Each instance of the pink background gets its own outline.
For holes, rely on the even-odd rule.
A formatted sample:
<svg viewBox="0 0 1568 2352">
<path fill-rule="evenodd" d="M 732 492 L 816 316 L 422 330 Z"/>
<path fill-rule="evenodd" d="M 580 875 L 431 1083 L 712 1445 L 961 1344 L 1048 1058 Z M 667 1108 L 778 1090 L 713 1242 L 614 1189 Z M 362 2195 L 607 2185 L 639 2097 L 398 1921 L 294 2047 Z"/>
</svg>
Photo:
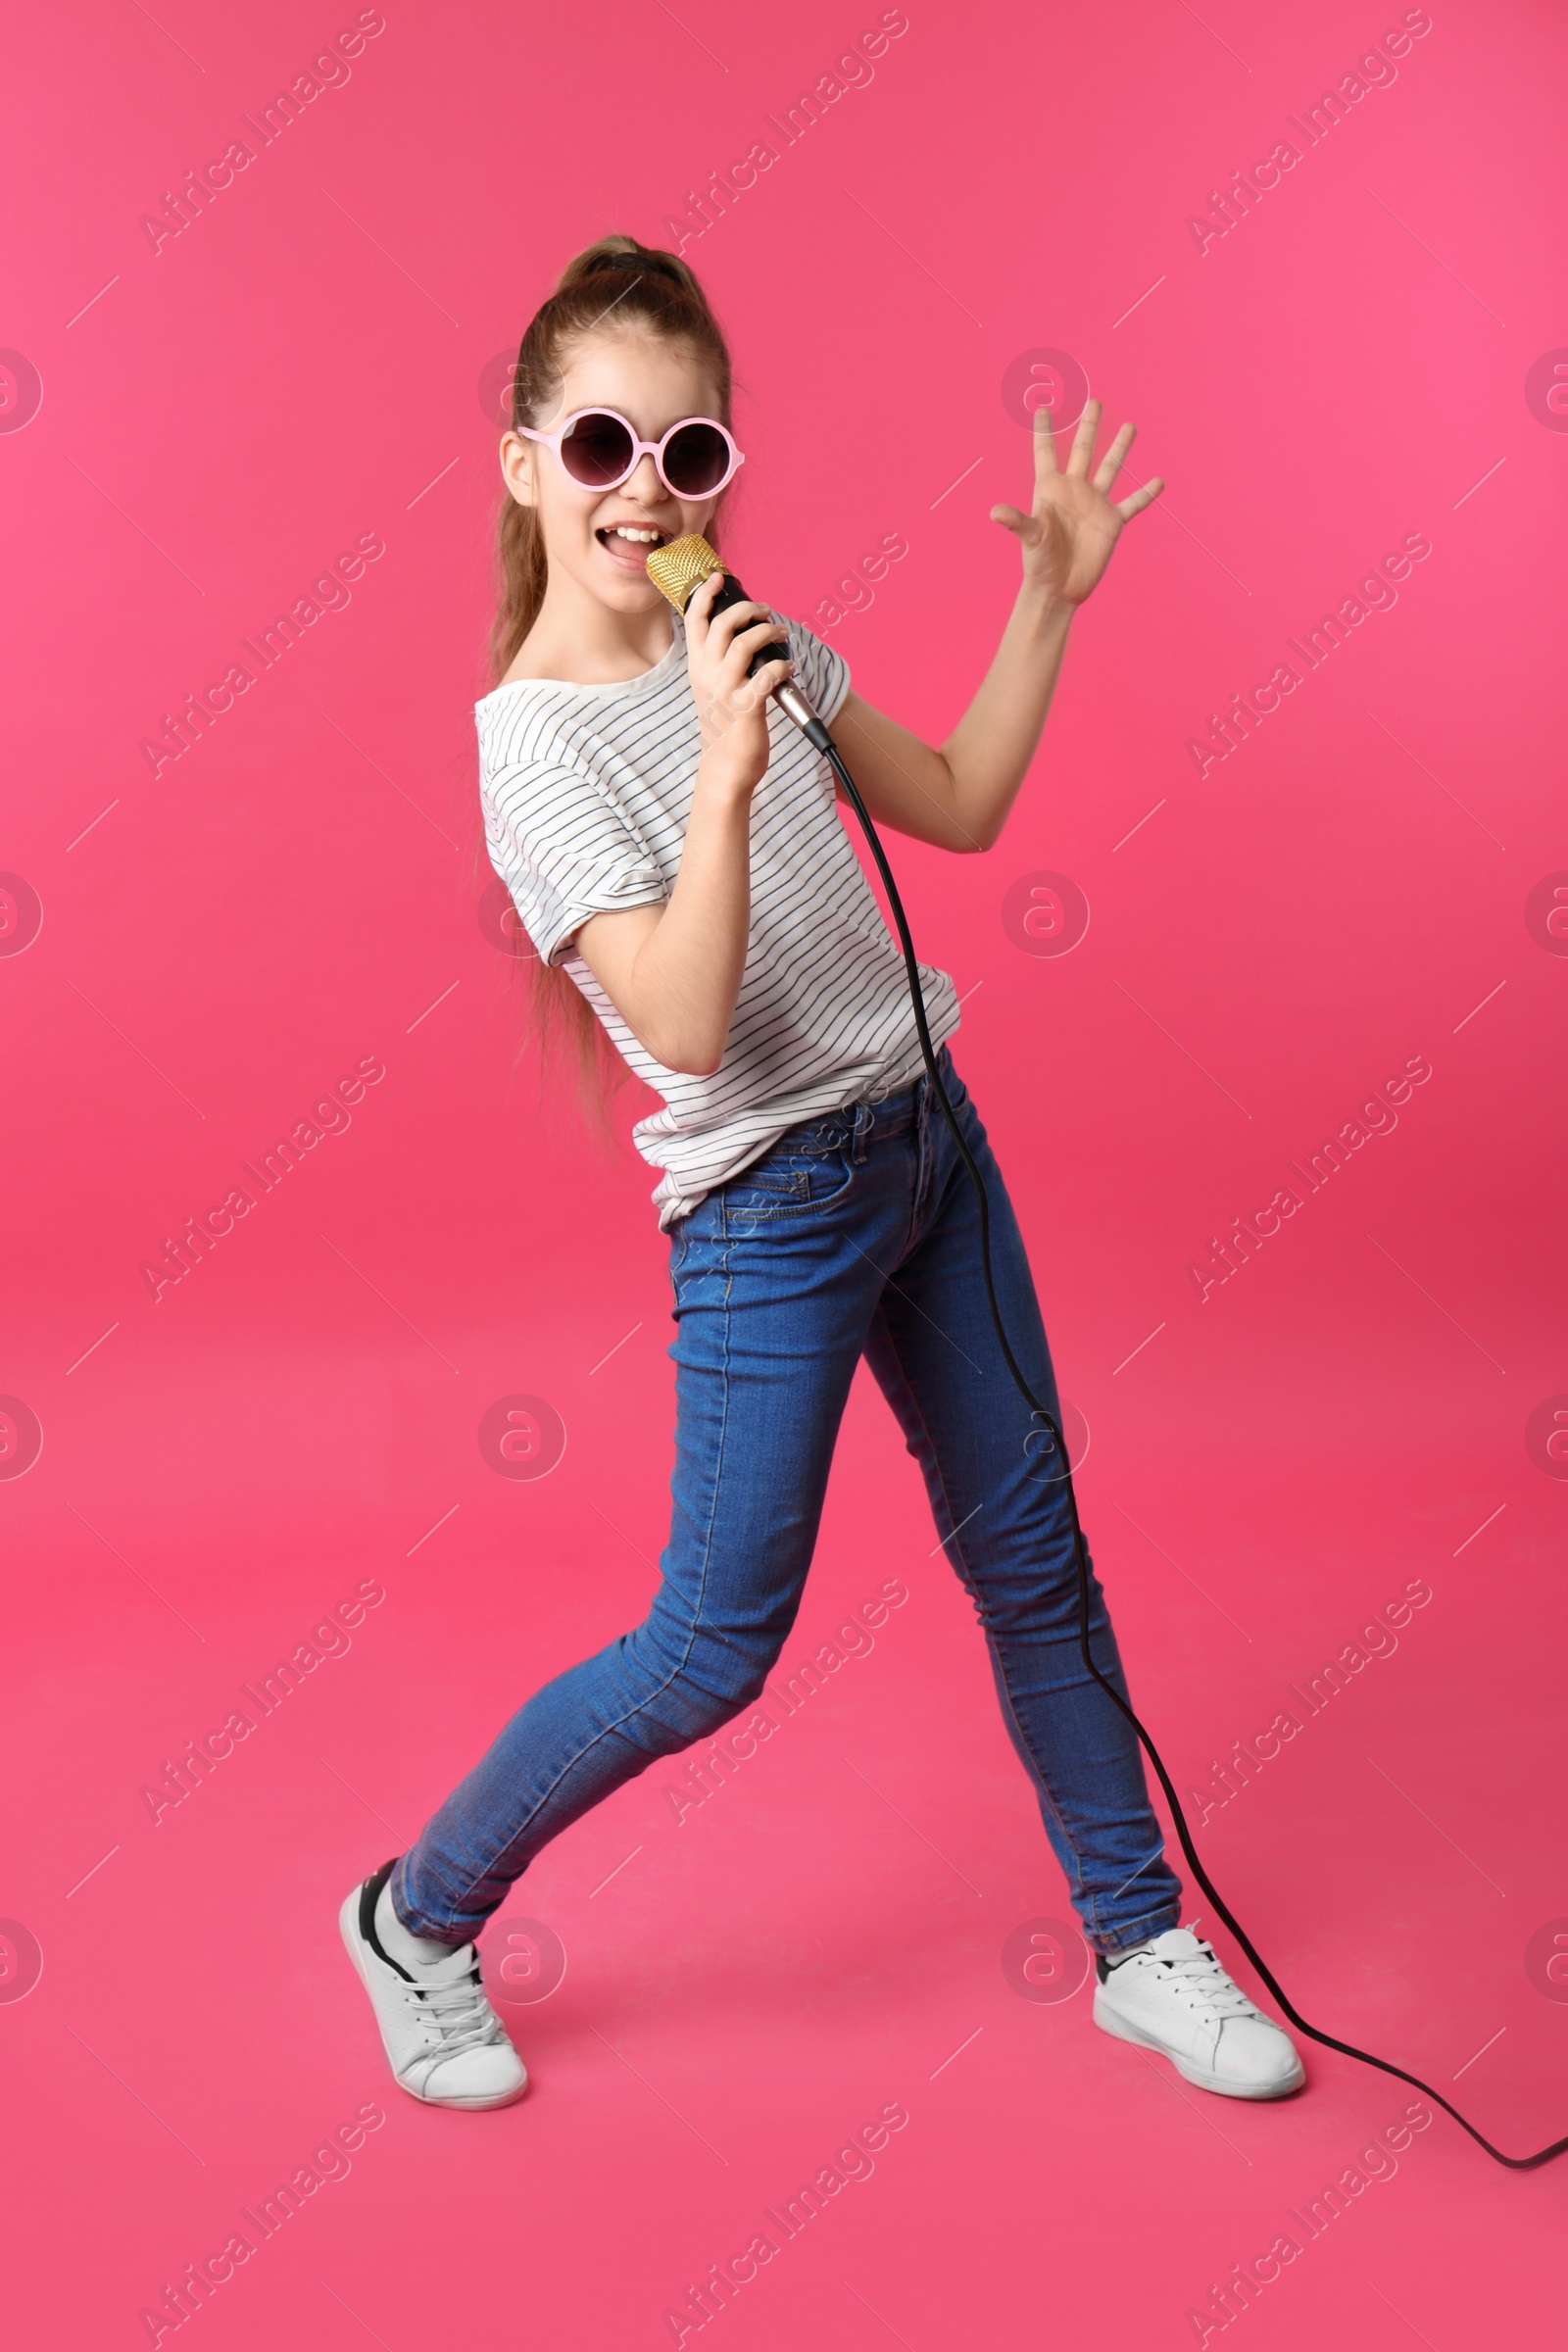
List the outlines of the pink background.
<svg viewBox="0 0 1568 2352">
<path fill-rule="evenodd" d="M 482 1744 L 539 1681 L 636 1621 L 663 1535 L 673 1400 L 653 1173 L 625 1146 L 597 1156 L 529 1054 L 514 1067 L 526 1004 L 483 899 L 470 706 L 485 680 L 496 439 L 476 390 L 569 254 L 612 227 L 654 241 L 880 11 L 808 0 L 788 11 L 394 7 L 351 70 L 156 254 L 139 221 L 352 23 L 288 1 L 36 12 L 10 37 L 6 1104 L 10 1823 L 0 1993 L 24 1988 L 31 1936 L 43 1973 L 1 2016 L 16 2342 L 97 2348 L 149 2340 L 140 2315 L 367 2101 L 385 2126 L 216 2292 L 207 2348 L 438 2339 L 612 2349 L 672 2340 L 662 2317 L 886 2101 L 910 2121 L 713 2326 L 732 2352 L 1196 2340 L 1189 2313 L 1400 2113 L 1400 2086 L 1310 2047 L 1302 2099 L 1255 2109 L 1180 2090 L 1168 2069 L 1096 2034 L 1086 1993 L 1020 1998 L 1003 1947 L 1034 1919 L 1071 1919 L 912 1469 L 867 1384 L 857 1389 L 787 1664 L 894 1575 L 909 1587 L 872 1652 L 846 1669 L 702 1811 L 676 1826 L 661 1767 L 542 1856 L 510 1907 L 559 1937 L 568 1962 L 550 1997 L 518 2012 L 534 2085 L 487 2118 L 421 2110 L 391 2086 L 334 1911 L 343 1891 L 411 1837 Z M 1225 234 L 1199 248 L 1188 216 L 1396 26 L 1397 8 L 1132 0 L 1114 18 L 911 2 L 869 83 L 847 92 L 687 248 L 733 336 L 748 460 L 729 546 L 749 588 L 809 620 L 836 581 L 893 532 L 908 541 L 867 606 L 828 630 L 874 703 L 939 739 L 977 684 L 1017 569 L 987 509 L 1027 494 L 1027 435 L 1003 405 L 1021 354 L 1067 352 L 1140 428 L 1133 480 L 1157 468 L 1168 500 L 1133 526 L 1071 647 L 1043 753 L 1000 848 L 972 862 L 895 843 L 917 940 L 968 995 L 956 1054 L 990 1125 L 1030 1241 L 1065 1396 L 1088 1419 L 1083 1517 L 1109 1589 L 1137 1698 L 1185 1790 L 1353 1639 L 1372 1612 L 1424 1579 L 1432 1598 L 1225 1808 L 1204 1850 L 1306 2013 L 1463 2099 L 1518 2151 L 1568 2129 L 1567 2008 L 1541 1955 L 1563 1929 L 1562 1464 L 1526 1447 L 1531 1416 L 1568 1400 L 1562 1343 L 1562 945 L 1526 906 L 1567 867 L 1560 737 L 1564 41 L 1556 12 L 1456 4 Z M 1265 2289 L 1245 2328 L 1252 2350 L 1548 2343 L 1562 2173 L 1495 2169 L 1442 2117 Z M 1190 1263 L 1413 1055 L 1431 1062 L 1396 1127 L 1200 1302 Z M 385 1077 L 210 1256 L 155 1303 L 141 1266 L 365 1056 Z M 155 778 L 140 746 L 330 563 L 373 533 L 385 554 L 210 731 Z M 155 1826 L 140 1791 L 366 1579 L 386 1598 L 252 1738 Z M 1188 743 L 1410 533 L 1432 552 L 1230 758 L 1199 773 Z M 499 1398 L 546 1399 L 568 1442 L 541 1480 L 503 1478 L 479 1451 L 480 1418 Z M 1063 956 L 1023 953 L 1002 917 L 1023 877 L 1070 877 L 1092 910 Z"/>
</svg>

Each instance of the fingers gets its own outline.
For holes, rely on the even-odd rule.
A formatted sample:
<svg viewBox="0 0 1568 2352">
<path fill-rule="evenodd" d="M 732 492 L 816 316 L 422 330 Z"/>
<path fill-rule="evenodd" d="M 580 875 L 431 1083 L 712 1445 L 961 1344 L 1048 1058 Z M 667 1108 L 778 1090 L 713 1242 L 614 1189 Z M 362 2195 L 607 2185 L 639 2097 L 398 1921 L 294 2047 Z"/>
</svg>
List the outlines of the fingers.
<svg viewBox="0 0 1568 2352">
<path fill-rule="evenodd" d="M 1102 414 L 1102 403 L 1097 399 L 1091 399 L 1086 404 L 1077 427 L 1065 471 L 1070 476 L 1087 476 Z"/>
<path fill-rule="evenodd" d="M 793 668 L 793 662 L 787 657 L 767 663 L 751 678 L 744 677 L 736 691 L 737 700 L 748 698 L 745 708 L 755 707 L 755 703 L 763 701 L 790 678 Z"/>
<path fill-rule="evenodd" d="M 1029 527 L 1031 519 L 1014 507 L 1004 503 L 993 507 L 990 511 L 990 518 L 1018 535 L 1022 535 Z"/>
<path fill-rule="evenodd" d="M 699 643 L 706 633 L 710 614 L 711 604 L 725 576 L 721 568 L 716 568 L 701 581 L 688 598 L 684 611 L 684 616 L 689 626 L 694 619 L 699 625 Z"/>
<path fill-rule="evenodd" d="M 726 576 L 721 569 L 706 576 L 689 598 L 685 613 L 689 624 L 695 620 L 694 648 L 707 653 L 719 666 L 730 662 L 738 645 L 746 648 L 741 668 L 769 637 L 787 637 L 787 624 L 776 620 L 769 607 L 754 600 L 742 600 L 713 614 L 710 607 Z"/>
<path fill-rule="evenodd" d="M 1130 423 L 1123 423 L 1093 476 L 1093 486 L 1103 493 L 1108 493 L 1126 458 L 1136 434 L 1137 427 Z"/>
<path fill-rule="evenodd" d="M 756 621 L 748 617 L 760 609 L 749 602 L 726 610 L 717 619 L 710 635 L 704 668 L 710 681 L 711 698 L 737 714 L 751 711 L 793 673 L 793 663 L 789 653 L 787 624 L 777 620 L 765 607 L 760 608 L 763 617 Z M 754 674 L 747 674 L 758 654 L 775 651 L 777 656 Z M 731 624 L 725 633 L 727 643 L 716 632 L 722 623 Z"/>
<path fill-rule="evenodd" d="M 1163 477 L 1154 476 L 1125 500 L 1116 503 L 1115 511 L 1125 522 L 1152 503 L 1160 494 L 1165 486 Z"/>
<path fill-rule="evenodd" d="M 725 667 L 721 690 L 738 711 L 752 710 L 793 674 L 793 667 L 785 648 L 771 649 L 765 641 L 760 646 L 753 646 L 744 638 L 738 641 Z M 776 650 L 778 658 L 769 661 L 753 675 L 749 674 L 750 662 L 760 653 L 767 654 Z"/>
<path fill-rule="evenodd" d="M 770 643 L 774 646 L 779 660 L 768 668 L 781 667 L 787 671 L 792 665 L 792 658 L 789 651 L 787 626 L 768 623 L 746 629 L 737 635 L 730 646 L 730 659 L 738 663 L 744 673 L 759 653 L 768 650 Z"/>
<path fill-rule="evenodd" d="M 789 660 L 787 623 L 776 621 L 764 607 L 764 617 L 760 621 L 749 622 L 746 615 L 754 607 L 736 607 L 720 616 L 720 622 L 739 616 L 739 625 L 732 630 L 718 657 L 723 671 L 743 677 L 752 660 L 771 642 L 780 641 L 781 659 Z"/>
<path fill-rule="evenodd" d="M 721 657 L 746 633 L 760 627 L 783 628 L 785 624 L 776 621 L 770 608 L 754 600 L 744 600 L 727 607 L 712 618 L 710 630 L 712 642 Z"/>
<path fill-rule="evenodd" d="M 785 684 L 793 672 L 793 662 L 786 658 L 767 662 L 753 676 L 747 676 L 745 666 L 738 666 L 733 677 L 721 676 L 704 707 L 704 723 L 713 736 L 721 735 L 735 717 L 746 717 L 757 711 L 778 688 Z M 743 651 L 739 661 L 743 665 L 748 658 Z"/>
<path fill-rule="evenodd" d="M 1049 407 L 1042 405 L 1034 411 L 1034 429 L 1033 442 L 1037 479 L 1046 474 L 1054 474 L 1058 470 L 1054 442 L 1054 424 Z"/>
</svg>

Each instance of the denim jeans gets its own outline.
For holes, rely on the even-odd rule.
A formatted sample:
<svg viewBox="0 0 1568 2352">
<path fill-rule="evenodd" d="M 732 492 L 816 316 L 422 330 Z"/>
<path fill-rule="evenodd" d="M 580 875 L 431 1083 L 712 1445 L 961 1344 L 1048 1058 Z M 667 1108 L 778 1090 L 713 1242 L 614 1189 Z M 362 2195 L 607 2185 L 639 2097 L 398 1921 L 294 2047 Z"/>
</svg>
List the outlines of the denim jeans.
<svg viewBox="0 0 1568 2352">
<path fill-rule="evenodd" d="M 815 1541 L 834 1444 L 858 1360 L 863 1353 L 924 1476 L 939 1537 L 984 1629 L 1005 1728 L 1031 1780 L 1088 1942 L 1108 1954 L 1178 1923 L 1180 1883 L 1165 1860 L 1132 1728 L 1082 1666 L 1071 1531 L 1057 1453 L 1006 1373 L 987 1308 L 973 1190 L 925 1078 L 894 1097 L 790 1129 L 767 1155 L 708 1196 L 671 1233 L 677 1408 L 672 1526 L 660 1588 L 645 1622 L 536 1690 L 401 1857 L 391 1882 L 395 1910 L 413 1932 L 456 1944 L 473 1936 L 540 1848 L 617 1786 L 718 1729 L 759 1696 L 796 1618 Z M 1054 1375 L 1022 1239 L 983 1129 L 944 1048 L 944 1079 L 987 1186 L 999 1304 L 1024 1375 L 1059 1419 Z M 1091 1567 L 1091 1646 L 1101 1672 L 1127 1690 L 1099 1582 Z"/>
</svg>

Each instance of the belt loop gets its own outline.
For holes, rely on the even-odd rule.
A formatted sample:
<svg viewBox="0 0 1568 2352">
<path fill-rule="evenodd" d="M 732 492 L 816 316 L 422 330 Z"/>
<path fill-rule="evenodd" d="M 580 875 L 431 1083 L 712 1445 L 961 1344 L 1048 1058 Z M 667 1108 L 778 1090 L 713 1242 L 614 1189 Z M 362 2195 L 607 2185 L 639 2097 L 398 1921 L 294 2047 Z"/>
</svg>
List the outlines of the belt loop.
<svg viewBox="0 0 1568 2352">
<path fill-rule="evenodd" d="M 866 1143 L 874 1116 L 872 1105 L 863 1102 L 858 1102 L 854 1106 L 854 1119 L 851 1153 L 852 1163 L 858 1164 L 863 1163 L 866 1156 Z"/>
</svg>

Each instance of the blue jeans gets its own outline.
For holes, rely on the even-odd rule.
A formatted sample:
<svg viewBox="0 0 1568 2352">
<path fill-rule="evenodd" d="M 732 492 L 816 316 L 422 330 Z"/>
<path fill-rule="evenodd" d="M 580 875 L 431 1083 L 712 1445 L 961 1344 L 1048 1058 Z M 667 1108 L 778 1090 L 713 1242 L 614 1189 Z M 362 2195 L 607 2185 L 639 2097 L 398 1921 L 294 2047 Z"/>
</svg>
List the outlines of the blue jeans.
<svg viewBox="0 0 1568 2352">
<path fill-rule="evenodd" d="M 672 1530 L 647 1620 L 534 1692 L 398 1862 L 391 1883 L 395 1911 L 414 1933 L 457 1944 L 474 1936 L 541 1847 L 624 1781 L 713 1733 L 758 1697 L 797 1616 L 816 1536 L 833 1448 L 856 1366 L 862 1353 L 894 1409 L 925 1480 L 939 1535 L 984 1628 L 1005 1727 L 1031 1780 L 1088 1942 L 1108 1954 L 1178 1923 L 1180 1884 L 1165 1860 L 1134 1733 L 1082 1666 L 1071 1527 L 1055 1452 L 1005 1370 L 986 1306 L 973 1190 L 925 1078 L 895 1097 L 791 1129 L 766 1156 L 710 1195 L 670 1234 L 678 1374 Z M 1055 1383 L 1022 1239 L 983 1129 L 944 1048 L 943 1076 L 987 1185 L 999 1303 L 1024 1376 L 1057 1414 Z M 1101 1586 L 1091 1570 L 1091 1646 L 1102 1672 L 1126 1690 Z"/>
</svg>

